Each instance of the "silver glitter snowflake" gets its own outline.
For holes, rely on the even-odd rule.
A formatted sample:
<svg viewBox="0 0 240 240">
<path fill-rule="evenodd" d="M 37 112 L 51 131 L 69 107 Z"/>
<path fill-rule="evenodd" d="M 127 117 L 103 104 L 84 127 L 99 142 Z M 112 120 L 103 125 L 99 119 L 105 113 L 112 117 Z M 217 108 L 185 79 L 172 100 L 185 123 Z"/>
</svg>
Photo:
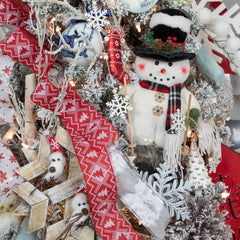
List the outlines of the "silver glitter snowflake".
<svg viewBox="0 0 240 240">
<path fill-rule="evenodd" d="M 98 9 L 97 6 L 96 2 L 94 1 L 92 5 L 93 6 L 91 11 L 86 13 L 85 14 L 86 17 L 88 22 L 89 27 L 93 27 L 94 28 L 100 32 L 105 26 L 110 24 L 106 17 L 107 13 L 107 10 L 105 9 Z"/>
<path fill-rule="evenodd" d="M 107 102 L 106 104 L 110 109 L 111 110 L 110 117 L 117 116 L 121 117 L 121 118 L 125 119 L 126 117 L 127 112 L 132 110 L 132 109 L 129 104 L 129 100 L 126 96 L 122 95 L 114 94 L 113 99 L 112 98 L 111 102 Z"/>
<path fill-rule="evenodd" d="M 175 130 L 177 133 L 179 135 L 185 132 L 186 128 L 185 122 L 186 116 L 182 113 L 180 109 L 177 109 L 175 114 L 171 114 L 171 121 L 172 119 L 171 129 Z"/>
</svg>

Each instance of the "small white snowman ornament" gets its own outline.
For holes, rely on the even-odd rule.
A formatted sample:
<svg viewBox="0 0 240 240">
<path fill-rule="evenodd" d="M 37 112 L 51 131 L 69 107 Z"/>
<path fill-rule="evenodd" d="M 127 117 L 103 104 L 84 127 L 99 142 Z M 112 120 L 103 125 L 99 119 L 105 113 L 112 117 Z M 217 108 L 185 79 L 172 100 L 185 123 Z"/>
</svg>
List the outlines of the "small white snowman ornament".
<svg viewBox="0 0 240 240">
<path fill-rule="evenodd" d="M 63 154 L 62 151 L 62 149 L 57 141 L 47 132 L 44 133 L 44 134 L 48 139 L 50 143 L 52 150 L 52 152 L 49 157 L 49 163 L 48 170 L 46 174 L 43 178 L 48 182 L 53 181 L 59 181 L 63 174 L 65 165 L 66 165 L 66 159 Z"/>
<path fill-rule="evenodd" d="M 74 231 L 90 217 L 90 207 L 88 203 L 87 195 L 83 192 L 85 192 L 85 188 L 82 189 L 75 193 L 75 195 L 72 200 L 71 203 L 72 212 L 71 217 L 69 222 L 72 223 L 73 223 L 73 225 L 71 229 L 72 233 Z"/>
<path fill-rule="evenodd" d="M 183 141 L 183 134 L 179 135 L 172 127 L 172 121 L 171 114 L 175 114 L 178 108 L 183 114 L 187 114 L 187 110 L 190 92 L 182 85 L 188 77 L 190 72 L 190 59 L 194 58 L 194 54 L 185 52 L 184 44 L 187 34 L 190 30 L 191 23 L 184 14 L 180 10 L 172 9 L 166 9 L 152 15 L 150 23 L 151 30 L 144 41 L 145 47 L 135 47 L 133 50 L 136 56 L 135 65 L 136 72 L 140 80 L 138 85 L 131 84 L 127 85 L 127 90 L 132 108 L 131 115 L 132 130 L 135 143 L 141 145 L 155 144 L 164 149 L 164 160 L 167 161 L 173 170 L 177 170 L 181 153 L 181 145 Z M 192 95 L 191 108 L 201 109 L 196 99 Z"/>
</svg>

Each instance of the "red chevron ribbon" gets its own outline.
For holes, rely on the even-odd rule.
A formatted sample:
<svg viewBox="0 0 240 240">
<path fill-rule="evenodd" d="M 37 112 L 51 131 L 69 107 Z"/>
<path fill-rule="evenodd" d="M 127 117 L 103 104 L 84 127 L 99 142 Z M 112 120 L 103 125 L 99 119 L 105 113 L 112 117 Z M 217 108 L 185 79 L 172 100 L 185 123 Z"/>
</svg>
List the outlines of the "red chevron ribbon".
<svg viewBox="0 0 240 240">
<path fill-rule="evenodd" d="M 37 44 L 38 42 L 37 38 L 25 30 L 20 27 L 7 38 L 2 42 L 1 41 L 0 46 L 5 53 L 13 59 L 24 64 L 32 69 L 36 72 L 38 73 L 39 61 L 40 48 Z M 41 66 L 41 74 L 44 72 L 48 72 L 49 70 L 55 62 L 55 58 L 51 55 L 44 52 L 46 51 L 42 51 Z"/>
<path fill-rule="evenodd" d="M 119 138 L 119 135 L 110 122 L 87 103 L 80 99 L 69 83 L 66 91 L 66 95 L 60 109 L 60 117 L 68 132 L 71 138 L 85 181 L 89 196 L 93 219 L 96 229 L 104 240 L 139 240 L 141 239 L 131 226 L 127 223 L 119 213 L 116 208 L 117 194 L 117 187 L 115 177 L 109 156 L 106 149 L 106 145 Z M 0 44 L 4 52 L 15 60 L 24 64 L 37 71 L 39 62 L 38 57 L 40 49 L 35 38 L 24 30 L 20 28 Z M 58 97 L 61 90 L 50 83 L 45 73 L 31 97 L 32 101 L 39 105 L 52 111 L 55 110 L 57 103 L 56 97 Z M 42 55 L 43 59 L 41 63 L 41 70 L 46 69 L 46 73 L 51 68 L 55 61 L 54 57 L 48 54 L 43 51 Z"/>
<path fill-rule="evenodd" d="M 115 177 L 109 157 L 105 146 L 120 137 L 119 135 L 112 125 L 99 113 L 87 103 L 80 99 L 70 84 L 67 89 L 67 93 L 60 110 L 61 114 L 60 117 L 71 137 L 75 152 L 78 158 L 81 169 L 83 173 L 90 200 L 90 202 L 94 224 L 96 229 L 104 240 L 140 240 L 141 238 L 123 218 L 116 209 L 117 193 L 117 189 Z M 38 86 L 32 96 L 32 101 L 37 104 L 53 111 L 55 109 L 54 104 L 51 104 L 60 92 L 46 79 L 38 85 Z"/>
<path fill-rule="evenodd" d="M 20 26 L 23 22 L 28 20 L 29 16 L 30 8 L 27 3 L 24 3 L 20 0 L 1 0 L 0 5 L 0 25 L 7 24 L 7 25 L 11 25 Z"/>
</svg>

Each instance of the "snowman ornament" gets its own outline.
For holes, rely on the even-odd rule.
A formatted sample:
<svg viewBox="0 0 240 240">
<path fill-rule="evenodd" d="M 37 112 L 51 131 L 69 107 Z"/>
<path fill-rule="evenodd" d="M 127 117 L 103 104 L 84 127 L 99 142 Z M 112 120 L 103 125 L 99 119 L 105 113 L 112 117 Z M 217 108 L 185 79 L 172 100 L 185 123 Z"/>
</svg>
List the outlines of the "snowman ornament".
<svg viewBox="0 0 240 240">
<path fill-rule="evenodd" d="M 169 163 L 173 171 L 177 171 L 181 154 L 181 145 L 185 134 L 178 134 L 172 127 L 172 115 L 176 113 L 178 108 L 183 114 L 187 113 L 190 92 L 182 85 L 188 77 L 190 72 L 190 59 L 194 58 L 195 54 L 185 52 L 184 42 L 190 30 L 191 23 L 184 13 L 176 9 L 166 9 L 152 15 L 150 23 L 150 30 L 146 37 L 144 47 L 135 47 L 133 50 L 136 56 L 135 65 L 136 72 L 140 80 L 138 85 L 134 84 L 128 84 L 127 87 L 128 96 L 130 100 L 130 104 L 133 109 L 131 112 L 131 119 L 134 142 L 139 145 L 155 144 L 164 149 L 163 156 L 165 161 Z M 192 95 L 191 108 L 201 109 L 196 99 Z"/>
<path fill-rule="evenodd" d="M 63 154 L 62 151 L 62 149 L 59 144 L 48 132 L 44 132 L 44 134 L 48 139 L 50 143 L 52 150 L 52 152 L 49 157 L 49 164 L 46 175 L 43 178 L 44 180 L 48 182 L 53 181 L 59 181 L 62 176 L 63 172 L 64 172 L 64 168 L 66 164 L 66 159 Z"/>
<path fill-rule="evenodd" d="M 72 214 L 69 222 L 72 223 L 71 231 L 74 232 L 79 226 L 84 225 L 84 222 L 88 219 L 90 218 L 90 206 L 89 206 L 85 188 L 78 190 L 75 194 L 71 202 Z"/>
</svg>

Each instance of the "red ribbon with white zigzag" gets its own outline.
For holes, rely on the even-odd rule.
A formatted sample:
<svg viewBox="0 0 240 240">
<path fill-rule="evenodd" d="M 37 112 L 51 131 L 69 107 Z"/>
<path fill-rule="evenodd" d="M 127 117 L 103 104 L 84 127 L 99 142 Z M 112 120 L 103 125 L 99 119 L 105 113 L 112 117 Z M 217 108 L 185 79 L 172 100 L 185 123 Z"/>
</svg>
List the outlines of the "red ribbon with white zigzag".
<svg viewBox="0 0 240 240">
<path fill-rule="evenodd" d="M 68 132 L 71 138 L 85 181 L 89 196 L 93 219 L 96 229 L 104 240 L 139 240 L 141 239 L 131 226 L 127 223 L 119 213 L 116 208 L 117 194 L 117 186 L 113 170 L 106 148 L 108 144 L 119 138 L 119 135 L 110 122 L 106 119 L 92 107 L 87 103 L 80 99 L 69 83 L 66 91 L 66 95 L 60 109 L 60 117 Z M 37 45 L 36 38 L 24 30 L 19 28 L 11 35 L 0 44 L 0 46 L 4 52 L 15 60 L 24 64 L 38 72 L 39 61 L 38 56 L 40 49 Z M 31 97 L 33 102 L 52 111 L 55 110 L 57 103 L 56 97 L 60 94 L 61 89 L 55 87 L 48 79 L 47 70 Z M 49 70 L 55 62 L 54 56 L 48 54 L 43 51 L 42 54 L 41 71 L 45 69 Z"/>
</svg>

